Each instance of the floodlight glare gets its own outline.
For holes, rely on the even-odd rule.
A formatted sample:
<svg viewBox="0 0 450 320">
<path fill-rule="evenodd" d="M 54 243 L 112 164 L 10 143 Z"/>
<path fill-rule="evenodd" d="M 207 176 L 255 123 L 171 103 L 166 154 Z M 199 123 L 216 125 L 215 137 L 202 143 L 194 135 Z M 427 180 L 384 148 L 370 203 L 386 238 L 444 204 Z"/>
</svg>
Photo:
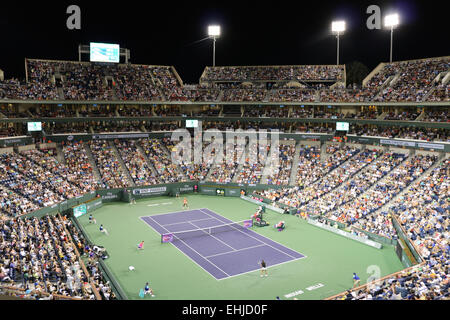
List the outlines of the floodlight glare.
<svg viewBox="0 0 450 320">
<path fill-rule="evenodd" d="M 391 36 L 390 55 L 390 63 L 392 63 L 393 59 L 393 38 L 394 28 L 396 28 L 399 24 L 399 15 L 395 13 L 396 14 L 391 14 L 386 16 L 385 19 L 385 26 L 386 28 L 390 28 L 391 32 Z"/>
<path fill-rule="evenodd" d="M 391 28 L 395 27 L 399 25 L 399 18 L 398 14 L 393 14 L 385 17 L 385 26 Z"/>
<path fill-rule="evenodd" d="M 217 37 L 220 36 L 220 26 L 214 25 L 208 27 L 208 35 L 213 37 Z"/>
<path fill-rule="evenodd" d="M 341 33 L 345 31 L 346 29 L 346 25 L 345 21 L 334 21 L 336 22 L 332 22 L 332 32 Z"/>
<path fill-rule="evenodd" d="M 220 31 L 220 26 L 216 25 L 211 25 L 209 26 L 208 27 L 208 36 L 213 39 L 213 67 L 215 67 L 215 48 L 216 38 L 220 36 L 221 30 Z"/>
<path fill-rule="evenodd" d="M 340 35 L 344 33 L 346 29 L 346 22 L 344 21 L 333 21 L 332 24 L 332 33 L 335 34 L 336 34 L 337 42 L 337 65 L 339 65 L 339 39 Z"/>
</svg>

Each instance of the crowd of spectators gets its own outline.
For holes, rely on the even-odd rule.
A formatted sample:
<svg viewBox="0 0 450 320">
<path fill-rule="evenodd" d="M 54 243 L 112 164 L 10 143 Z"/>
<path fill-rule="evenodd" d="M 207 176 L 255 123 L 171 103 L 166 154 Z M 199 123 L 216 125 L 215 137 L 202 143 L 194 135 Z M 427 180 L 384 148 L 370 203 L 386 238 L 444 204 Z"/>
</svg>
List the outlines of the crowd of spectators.
<svg viewBox="0 0 450 320">
<path fill-rule="evenodd" d="M 432 128 L 408 127 L 399 128 L 399 132 L 396 138 L 410 139 L 417 140 L 421 140 L 430 142 L 435 141 L 450 142 L 449 130 L 444 129 Z"/>
<path fill-rule="evenodd" d="M 427 98 L 426 100 L 432 102 L 440 101 L 445 102 L 446 102 L 450 101 L 450 82 L 445 85 L 441 84 L 436 87 Z"/>
<path fill-rule="evenodd" d="M 300 81 L 334 81 L 343 80 L 345 71 L 343 65 L 336 66 L 336 65 L 329 66 L 325 65 L 302 65 L 298 66 L 265 66 L 213 67 L 206 67 L 201 80 L 206 81 L 232 81 L 237 82 L 270 80 L 283 81 L 295 80 Z"/>
<path fill-rule="evenodd" d="M 0 165 L 0 175 L 1 179 L 0 183 L 9 189 L 35 203 L 40 207 L 50 206 L 54 204 L 65 200 L 64 194 L 69 195 L 74 195 L 73 189 L 66 191 L 62 189 L 68 182 L 64 182 L 58 177 L 53 176 L 55 182 L 46 179 L 46 175 L 51 173 L 47 172 L 41 167 L 36 164 L 25 157 L 18 154 L 9 153 L 0 155 L 1 164 Z"/>
<path fill-rule="evenodd" d="M 57 91 L 53 84 L 47 81 L 31 81 L 29 82 L 21 81 L 18 79 L 11 79 L 0 81 L 0 99 L 19 100 L 58 100 L 58 96 Z"/>
<path fill-rule="evenodd" d="M 291 102 L 295 101 L 308 102 L 316 102 L 317 98 L 317 91 L 313 89 L 279 89 L 270 91 L 268 97 L 268 101 L 273 102 Z"/>
<path fill-rule="evenodd" d="M 66 163 L 68 172 L 72 174 L 74 178 L 74 182 L 85 192 L 89 190 L 94 190 L 105 186 L 95 177 L 92 166 L 89 160 L 82 142 L 65 142 L 62 146 L 62 151 L 65 163 Z"/>
<path fill-rule="evenodd" d="M 93 190 L 95 186 L 84 183 L 80 180 L 79 172 L 68 166 L 62 161 L 58 161 L 56 158 L 56 149 L 43 150 L 34 149 L 26 151 L 20 153 L 23 162 L 27 164 L 23 169 L 27 171 L 33 171 L 36 176 L 40 170 L 40 176 L 38 179 L 42 184 L 47 179 L 49 179 L 54 188 L 66 198 L 71 198 Z"/>
<path fill-rule="evenodd" d="M 397 137 L 400 131 L 399 127 L 384 126 L 368 125 L 358 125 L 352 124 L 350 128 L 349 134 L 354 134 L 360 136 L 367 136 L 380 137 L 393 138 Z"/>
<path fill-rule="evenodd" d="M 125 140 L 116 140 L 115 144 L 134 182 L 137 186 L 141 186 L 157 184 L 158 180 L 149 167 L 146 160 L 145 155 L 141 154 L 136 142 L 132 140 L 129 141 Z"/>
<path fill-rule="evenodd" d="M 251 184 L 255 184 L 260 183 L 263 173 L 265 167 L 269 160 L 270 152 L 271 148 L 270 143 L 266 143 L 250 142 L 247 146 L 247 150 L 245 154 L 245 159 L 240 171 L 238 173 L 236 181 L 238 183 Z"/>
<path fill-rule="evenodd" d="M 1 124 L 0 125 L 0 138 L 9 137 L 18 136 L 22 134 L 21 132 L 22 132 L 21 130 L 17 130 L 16 128 L 9 125 L 10 124 L 3 123 Z"/>
<path fill-rule="evenodd" d="M 422 264 L 375 283 L 352 293 L 348 293 L 338 299 L 357 300 L 437 300 L 448 299 L 450 286 L 448 279 L 449 243 L 449 233 L 450 229 L 448 216 L 449 204 L 449 191 L 448 178 L 450 167 L 449 159 L 443 161 L 423 179 L 414 183 L 407 191 L 394 201 L 388 213 L 378 215 L 365 224 L 373 224 L 365 228 L 374 232 L 385 231 L 381 233 L 395 238 L 395 228 L 389 227 L 392 223 L 392 215 L 396 216 L 400 224 L 424 261 Z"/>
<path fill-rule="evenodd" d="M 20 195 L 4 186 L 0 186 L 0 203 L 1 215 L 8 217 L 14 217 L 22 215 L 39 209 L 39 206 L 30 199 Z M 5 176 L 2 171 L 0 175 L 3 183 L 3 179 Z"/>
<path fill-rule="evenodd" d="M 43 124 L 42 122 L 42 127 L 45 132 L 49 134 L 62 134 L 67 133 L 65 134 L 76 133 L 89 133 L 90 131 L 91 123 L 89 122 L 44 122 Z"/>
<path fill-rule="evenodd" d="M 272 185 L 270 184 L 277 185 L 288 185 L 290 181 L 291 172 L 296 148 L 295 144 L 290 145 L 284 144 L 280 144 L 278 154 L 273 155 L 279 157 L 278 161 L 278 165 L 279 166 L 275 167 L 272 161 L 269 165 L 271 171 L 267 178 L 267 184 Z"/>
<path fill-rule="evenodd" d="M 38 107 L 32 107 L 28 109 L 29 113 L 23 112 L 22 117 L 30 118 L 30 112 L 33 118 L 53 118 L 76 117 L 77 115 L 75 109 L 67 107 L 58 106 L 52 105 L 42 105 Z M 18 117 L 16 114 L 14 117 Z"/>
<path fill-rule="evenodd" d="M 116 117 L 116 108 L 115 106 L 107 105 L 98 105 L 96 106 L 90 105 L 86 106 L 81 106 L 78 111 L 78 113 L 80 117 Z"/>
<path fill-rule="evenodd" d="M 367 155 L 362 161 L 368 164 L 366 169 L 360 171 L 348 180 L 343 183 L 337 188 L 329 192 L 323 196 L 308 203 L 308 205 L 311 209 L 310 213 L 316 215 L 321 215 L 327 213 L 356 198 L 378 181 L 392 169 L 401 162 L 403 158 L 399 157 L 395 154 L 386 153 L 384 154 L 379 150 L 376 149 L 372 150 L 366 150 L 361 153 Z"/>
<path fill-rule="evenodd" d="M 372 215 L 374 213 L 412 183 L 434 164 L 437 160 L 437 156 L 430 156 L 416 155 L 407 159 L 401 164 L 388 173 L 386 177 L 380 181 L 374 186 L 354 200 L 342 205 L 334 211 L 329 213 L 328 216 L 338 221 L 348 224 L 352 224 L 356 222 L 360 219 L 368 220 L 375 225 L 371 227 L 371 223 L 361 224 L 361 228 L 370 227 L 373 232 L 376 229 L 385 235 L 389 232 L 384 229 L 393 227 L 379 222 L 388 221 L 384 219 L 376 223 L 377 216 Z"/>
<path fill-rule="evenodd" d="M 309 106 L 301 106 L 299 107 L 293 107 L 293 108 L 290 114 L 290 118 L 300 118 L 304 119 L 309 118 L 314 118 L 314 108 Z"/>
<path fill-rule="evenodd" d="M 425 111 L 424 117 L 422 120 L 422 121 L 431 122 L 450 122 L 450 117 L 449 119 L 448 111 L 444 109 L 439 109 L 441 110 L 434 109 L 436 110 Z"/>
<path fill-rule="evenodd" d="M 241 101 L 252 102 L 263 101 L 266 99 L 267 91 L 263 89 L 247 89 L 241 88 L 243 89 L 228 89 L 223 91 L 223 94 L 222 101 L 229 102 L 234 102 Z"/>
<path fill-rule="evenodd" d="M 225 149 L 221 151 L 223 154 L 222 161 L 213 165 L 210 170 L 208 181 L 219 183 L 231 183 L 236 175 L 239 165 L 245 158 L 245 153 L 246 145 L 238 144 L 236 137 L 234 141 L 227 141 L 225 145 Z"/>
<path fill-rule="evenodd" d="M 450 171 L 450 160 L 446 159 L 431 171 L 429 175 L 422 180 L 417 182 L 408 190 L 392 203 L 391 212 L 397 216 L 400 223 L 403 227 L 409 237 L 419 249 L 422 256 L 429 259 L 433 254 L 433 249 L 437 245 L 436 249 L 444 248 L 449 235 L 450 228 L 448 212 L 450 207 L 449 198 L 449 187 L 448 178 Z M 443 251 L 448 256 L 448 251 Z M 427 242 L 431 242 L 430 247 Z"/>
<path fill-rule="evenodd" d="M 426 99 L 432 101 L 449 101 L 448 86 L 433 80 L 440 74 L 445 74 L 450 69 L 448 58 L 433 58 L 424 60 L 396 62 L 384 65 L 362 88 L 347 89 L 340 87 L 329 88 L 331 84 L 345 80 L 345 66 L 310 65 L 294 66 L 207 67 L 200 81 L 202 85 L 183 86 L 174 69 L 168 66 L 152 66 L 125 64 L 101 64 L 84 62 L 27 60 L 28 83 L 15 79 L 0 81 L 0 99 L 69 100 L 167 101 L 217 102 L 222 101 L 261 101 L 265 99 L 275 102 L 313 102 L 318 99 L 322 102 L 419 101 Z M 295 80 L 300 87 L 294 89 L 288 84 Z M 253 82 L 249 89 L 241 84 Z"/>
<path fill-rule="evenodd" d="M 405 111 L 401 112 L 401 111 L 397 113 L 393 112 L 389 112 L 385 117 L 384 120 L 391 120 L 410 121 L 414 121 L 419 115 L 420 114 L 416 111 Z"/>
<path fill-rule="evenodd" d="M 335 126 L 331 124 L 310 123 L 296 122 L 297 123 L 292 123 L 291 132 L 294 133 L 316 133 L 333 134 L 336 130 Z"/>
<path fill-rule="evenodd" d="M 95 296 L 88 282 L 87 275 L 83 272 L 74 247 L 63 227 L 63 221 L 57 216 L 46 216 L 41 218 L 15 218 L 4 221 L 0 220 L 0 281 L 5 284 L 9 284 L 22 289 L 69 297 L 93 300 Z"/>
<path fill-rule="evenodd" d="M 172 162 L 171 152 L 174 147 L 172 143 L 169 150 L 166 146 L 170 144 L 170 139 L 165 138 L 161 140 L 159 139 L 143 139 L 139 141 L 147 157 L 157 171 L 159 183 L 166 183 L 181 182 L 185 179 L 175 163 Z M 176 153 L 175 149 L 173 153 Z"/>
<path fill-rule="evenodd" d="M 348 166 L 348 160 L 351 159 L 361 151 L 357 148 L 349 146 L 340 146 L 332 144 L 327 147 L 328 158 L 320 161 L 320 154 L 317 155 L 315 148 L 302 147 L 300 151 L 299 166 L 297 176 L 297 184 L 292 188 L 285 188 L 274 190 L 271 189 L 263 191 L 260 194 L 265 197 L 276 203 L 276 202 L 293 207 L 299 207 L 329 191 L 342 182 L 341 175 L 348 174 L 347 170 Z M 342 164 L 347 164 L 346 168 L 342 168 Z M 320 182 L 320 186 L 316 184 Z"/>
<path fill-rule="evenodd" d="M 450 67 L 450 60 L 447 58 L 443 59 L 431 59 L 415 61 L 408 61 L 392 63 L 391 66 L 394 69 L 390 71 L 401 78 L 396 82 L 391 86 L 385 88 L 381 93 L 384 101 L 422 101 L 434 86 L 433 81 L 440 74 L 449 71 Z"/>
<path fill-rule="evenodd" d="M 102 183 L 108 188 L 123 188 L 129 186 L 129 182 L 123 168 L 122 167 L 118 158 L 117 158 L 113 148 L 106 140 L 92 140 L 88 142 L 89 149 L 90 148 L 95 160 L 96 165 L 100 172 L 102 179 Z"/>
</svg>

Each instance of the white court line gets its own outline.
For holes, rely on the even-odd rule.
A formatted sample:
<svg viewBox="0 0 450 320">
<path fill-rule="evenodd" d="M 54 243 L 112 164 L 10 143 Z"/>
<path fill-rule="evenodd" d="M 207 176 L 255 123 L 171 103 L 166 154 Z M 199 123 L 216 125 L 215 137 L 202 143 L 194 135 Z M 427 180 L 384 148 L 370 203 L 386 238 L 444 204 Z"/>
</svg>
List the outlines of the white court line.
<svg viewBox="0 0 450 320">
<path fill-rule="evenodd" d="M 164 226 L 170 226 L 175 225 L 188 223 L 193 222 L 203 221 L 207 220 L 211 220 L 214 218 L 203 218 L 205 219 L 192 220 L 181 222 L 174 223 L 168 224 L 164 224 Z M 219 219 L 215 219 L 213 220 L 217 220 Z M 186 231 L 182 231 L 180 232 L 184 232 Z M 198 228 L 197 225 L 196 227 Z"/>
<path fill-rule="evenodd" d="M 223 255 L 240 251 L 243 251 L 249 249 L 253 249 L 259 247 L 266 246 L 265 244 L 261 244 L 256 246 L 248 247 L 240 249 L 235 249 L 234 251 L 230 251 L 223 253 L 216 254 L 208 256 L 205 256 L 206 259 L 210 259 L 209 258 L 218 256 Z"/>
<path fill-rule="evenodd" d="M 202 255 L 188 245 L 182 240 L 180 239 L 176 239 L 179 241 L 183 243 L 189 248 L 196 253 L 201 257 L 207 262 L 214 266 L 219 270 L 229 277 L 231 276 L 213 263 L 208 260 Z M 198 263 L 184 252 L 173 244 L 172 242 L 171 245 L 175 247 L 177 249 L 192 261 L 209 274 L 216 280 L 220 280 L 221 279 L 217 279 L 214 275 L 204 268 Z M 162 228 L 167 230 L 167 232 L 171 232 L 165 228 L 153 219 L 151 217 L 147 217 L 151 219 Z M 150 227 L 156 232 L 160 235 L 160 233 L 156 230 L 149 224 L 142 220 L 146 225 Z"/>
<path fill-rule="evenodd" d="M 177 249 L 188 258 L 196 263 L 200 267 L 213 277 L 215 280 L 220 281 L 230 278 L 258 271 L 259 267 L 253 270 L 233 275 L 229 275 L 205 257 L 193 249 L 180 239 L 177 240 L 181 241 L 188 247 L 198 254 L 208 262 L 227 275 L 229 277 L 218 279 L 215 277 L 208 271 L 199 264 L 180 249 L 171 243 Z M 274 267 L 292 262 L 306 258 L 308 257 L 301 253 L 304 257 L 296 258 L 266 243 L 261 240 L 251 236 L 245 233 L 238 229 L 236 230 L 256 240 L 263 244 L 260 246 L 268 246 L 292 258 L 291 260 L 280 263 L 266 267 L 269 269 Z M 212 216 L 202 210 L 209 210 L 214 213 L 223 218 L 226 219 L 219 214 L 209 209 L 205 208 L 199 209 L 192 209 L 188 211 L 199 211 L 205 214 L 213 219 L 223 222 L 219 218 Z M 152 216 L 156 216 L 168 214 L 168 213 L 162 213 L 156 215 L 139 217 L 146 225 L 152 228 L 156 233 L 161 234 L 152 227 L 141 218 L 147 217 L 152 219 L 156 223 L 163 228 L 168 230 L 161 225 L 152 218 Z M 274 242 L 283 247 L 293 251 L 296 251 L 285 246 L 277 242 L 262 236 L 262 237 Z M 172 214 L 178 213 L 182 213 L 184 211 L 178 211 L 174 212 L 169 212 Z"/>
<path fill-rule="evenodd" d="M 264 242 L 263 241 L 252 236 L 239 230 L 240 229 L 234 228 L 238 231 L 260 242 L 265 244 L 270 247 L 294 259 L 299 259 L 281 250 L 276 248 L 269 244 Z M 263 236 L 265 238 L 271 241 L 275 242 L 283 247 L 292 251 L 296 251 L 296 250 L 291 249 L 275 241 L 269 239 Z M 212 216 L 211 215 L 205 212 L 203 213 L 207 214 L 208 216 Z M 301 257 L 303 258 L 307 257 L 305 256 Z M 199 210 L 203 212 L 202 209 Z M 219 213 L 218 215 L 220 216 Z M 207 210 L 209 210 L 208 208 Z M 211 212 L 213 212 L 212 210 Z"/>
<path fill-rule="evenodd" d="M 156 214 L 153 214 L 149 216 L 140 216 L 139 218 L 146 217 L 163 216 L 161 215 L 171 214 L 187 212 L 194 211 L 200 211 L 201 213 L 205 213 L 200 210 L 205 210 L 208 208 L 202 208 L 200 209 L 191 209 L 184 211 L 184 210 L 172 212 Z"/>
<path fill-rule="evenodd" d="M 164 205 L 169 205 L 174 203 L 171 202 L 165 202 L 167 203 L 162 203 L 148 204 L 147 206 L 151 207 L 155 206 Z"/>
<path fill-rule="evenodd" d="M 235 251 L 237 250 L 223 241 L 219 239 L 211 234 L 210 234 L 203 229 L 202 230 L 205 234 L 210 236 L 220 242 L 224 244 L 228 247 L 232 249 L 234 251 Z M 195 227 L 199 228 L 200 227 L 194 224 L 189 221 L 188 223 L 189 223 Z M 218 220 L 217 218 L 216 220 Z M 212 226 L 211 228 L 213 228 Z"/>
<path fill-rule="evenodd" d="M 218 281 L 225 280 L 238 276 L 255 272 L 261 268 L 259 266 L 258 268 L 250 271 L 240 273 L 230 276 L 226 278 L 220 279 L 218 279 Z M 298 258 L 273 265 L 265 267 L 268 269 L 285 264 L 290 263 L 295 261 L 300 260 L 306 257 L 307 256 L 299 258 Z M 264 246 L 266 245 L 265 243 Z"/>
</svg>

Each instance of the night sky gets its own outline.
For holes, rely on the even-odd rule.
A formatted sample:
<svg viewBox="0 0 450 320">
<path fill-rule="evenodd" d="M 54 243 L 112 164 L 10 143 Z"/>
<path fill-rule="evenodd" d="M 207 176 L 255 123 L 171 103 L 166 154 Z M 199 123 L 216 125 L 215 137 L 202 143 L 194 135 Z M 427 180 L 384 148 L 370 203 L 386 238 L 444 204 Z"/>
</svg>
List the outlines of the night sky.
<svg viewBox="0 0 450 320">
<path fill-rule="evenodd" d="M 183 1 L 81 1 L 36 2 L 31 3 L 16 1 L 0 3 L 0 67 L 5 73 L 5 78 L 17 77 L 24 78 L 24 57 L 34 58 L 78 61 L 78 45 L 93 42 L 117 43 L 131 50 L 131 62 L 137 64 L 162 65 L 174 65 L 185 84 L 197 83 L 205 66 L 212 64 L 212 40 L 198 41 L 207 37 L 207 25 L 220 24 L 223 32 L 216 44 L 216 65 L 241 65 L 336 64 L 336 39 L 331 33 L 331 21 L 339 19 L 347 20 L 347 31 L 341 38 L 341 63 L 362 62 L 371 70 L 381 62 L 389 61 L 390 32 L 386 30 L 367 30 L 366 21 L 370 16 L 366 12 L 367 7 L 374 4 L 380 6 L 382 18 L 390 12 L 397 11 L 401 18 L 401 25 L 394 32 L 394 60 L 403 60 L 450 55 L 448 12 L 443 1 L 396 0 L 392 1 L 273 1 L 269 2 L 255 1 Z M 66 26 L 66 9 L 71 3 L 81 7 L 81 30 L 68 30 Z M 84 60 L 90 59 L 86 54 Z"/>
</svg>

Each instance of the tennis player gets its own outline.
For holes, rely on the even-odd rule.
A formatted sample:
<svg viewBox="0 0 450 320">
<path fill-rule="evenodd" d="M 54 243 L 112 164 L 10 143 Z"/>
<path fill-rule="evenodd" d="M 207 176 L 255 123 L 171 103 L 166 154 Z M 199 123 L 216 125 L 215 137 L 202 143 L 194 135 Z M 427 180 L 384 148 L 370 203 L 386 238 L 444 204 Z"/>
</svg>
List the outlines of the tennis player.
<svg viewBox="0 0 450 320">
<path fill-rule="evenodd" d="M 99 227 L 100 232 L 105 233 L 107 235 L 109 235 L 107 230 L 102 226 L 104 225 L 100 225 L 100 229 Z"/>
<path fill-rule="evenodd" d="M 265 274 L 266 278 L 268 275 L 266 262 L 263 260 L 261 260 L 260 265 L 261 267 L 260 272 L 261 270 L 261 275 L 259 276 L 263 277 Z"/>
<path fill-rule="evenodd" d="M 138 250 L 143 250 L 144 248 L 144 241 L 141 241 L 138 245 Z"/>
<path fill-rule="evenodd" d="M 92 215 L 91 213 L 89 216 L 89 223 L 93 223 L 96 224 L 96 220 Z"/>
<path fill-rule="evenodd" d="M 273 226 L 277 229 L 279 230 L 277 231 L 281 231 L 285 229 L 285 221 L 280 221 L 280 222 Z"/>
<path fill-rule="evenodd" d="M 149 283 L 147 282 L 144 288 L 144 295 L 149 294 L 153 297 L 155 297 L 155 296 L 152 289 L 149 287 Z"/>
<path fill-rule="evenodd" d="M 183 200 L 183 208 L 190 208 L 188 206 L 188 202 L 186 196 Z"/>
<path fill-rule="evenodd" d="M 353 288 L 358 285 L 359 285 L 360 281 L 360 279 L 355 272 L 354 274 L 353 272 L 353 282 L 354 280 Z"/>
</svg>

